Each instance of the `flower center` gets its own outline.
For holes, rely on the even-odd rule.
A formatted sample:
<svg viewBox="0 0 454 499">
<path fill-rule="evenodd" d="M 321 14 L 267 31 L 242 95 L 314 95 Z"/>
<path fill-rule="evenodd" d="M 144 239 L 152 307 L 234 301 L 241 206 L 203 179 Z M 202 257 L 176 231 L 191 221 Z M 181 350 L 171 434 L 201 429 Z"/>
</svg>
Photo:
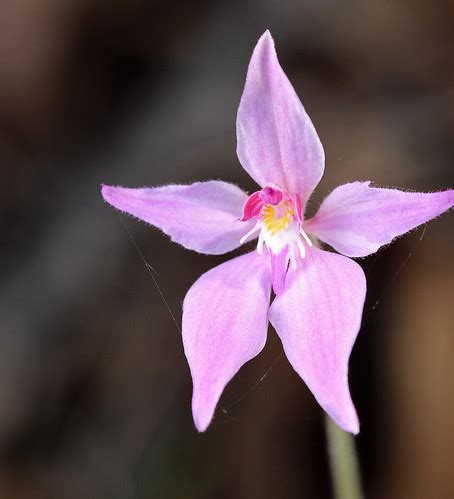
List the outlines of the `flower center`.
<svg viewBox="0 0 454 499">
<path fill-rule="evenodd" d="M 293 219 L 295 212 L 292 208 L 287 201 L 283 201 L 276 206 L 270 205 L 265 205 L 262 211 L 262 220 L 266 230 L 270 232 L 274 235 L 281 231 L 288 229 L 290 224 Z"/>
<path fill-rule="evenodd" d="M 242 220 L 257 219 L 257 224 L 239 241 L 243 243 L 252 235 L 259 231 L 257 250 L 259 254 L 263 253 L 264 244 L 270 253 L 277 255 L 284 251 L 286 260 L 292 268 L 297 268 L 295 246 L 301 258 L 305 258 L 306 250 L 303 240 L 308 246 L 312 246 L 312 242 L 302 228 L 302 221 L 301 206 L 298 198 L 278 189 L 266 187 L 260 191 L 253 193 L 245 204 Z"/>
</svg>

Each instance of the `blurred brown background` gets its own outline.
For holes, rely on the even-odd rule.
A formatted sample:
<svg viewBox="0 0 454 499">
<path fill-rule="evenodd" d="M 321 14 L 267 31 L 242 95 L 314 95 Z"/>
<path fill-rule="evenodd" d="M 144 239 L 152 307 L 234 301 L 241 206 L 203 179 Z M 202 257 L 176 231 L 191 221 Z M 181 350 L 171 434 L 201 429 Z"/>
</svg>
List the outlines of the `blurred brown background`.
<svg viewBox="0 0 454 499">
<path fill-rule="evenodd" d="M 335 185 L 357 179 L 373 179 L 377 184 L 433 191 L 453 185 L 454 139 L 454 4 L 447 0 L 351 1 L 319 0 L 243 0 L 190 2 L 141 0 L 2 0 L 0 7 L 0 278 L 0 498 L 5 499 L 151 499 L 284 499 L 332 497 L 325 446 L 322 411 L 288 364 L 273 330 L 263 353 L 241 371 L 225 392 L 215 419 L 206 434 L 197 435 L 190 414 L 191 384 L 179 333 L 117 214 L 100 199 L 99 183 L 138 186 L 216 178 L 234 181 L 250 191 L 254 185 L 240 167 L 235 154 L 235 117 L 250 54 L 260 34 L 268 27 L 275 38 L 281 63 L 298 91 L 325 145 L 327 170 L 312 202 L 312 210 Z M 361 262 L 369 283 L 364 325 L 352 355 L 350 383 L 363 427 L 357 441 L 367 499 L 446 499 L 454 497 L 453 274 L 452 213 L 398 240 L 393 246 Z M 201 273 L 226 259 L 189 253 L 146 225 L 124 217 L 125 223 L 147 260 L 179 322 L 184 293 Z"/>
</svg>

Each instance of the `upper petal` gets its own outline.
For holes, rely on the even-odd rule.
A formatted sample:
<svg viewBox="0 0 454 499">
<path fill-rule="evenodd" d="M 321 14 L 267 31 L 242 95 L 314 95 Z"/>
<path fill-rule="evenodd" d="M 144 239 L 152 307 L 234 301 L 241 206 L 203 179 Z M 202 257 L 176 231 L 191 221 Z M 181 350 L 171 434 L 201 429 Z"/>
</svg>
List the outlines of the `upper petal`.
<svg viewBox="0 0 454 499">
<path fill-rule="evenodd" d="M 377 251 L 381 246 L 391 242 L 395 238 L 439 215 L 453 206 L 454 202 L 454 190 L 430 193 L 408 192 L 398 190 L 371 187 L 369 182 L 354 182 L 337 187 L 325 198 L 316 216 L 307 222 L 304 228 L 308 232 L 312 233 L 344 255 L 355 257 L 366 256 Z"/>
<path fill-rule="evenodd" d="M 211 254 L 221 254 L 232 250 L 240 246 L 240 238 L 251 229 L 253 222 L 241 222 L 242 209 L 248 195 L 236 186 L 222 181 L 208 181 L 185 185 L 170 185 L 153 188 L 141 188 L 135 189 L 103 185 L 102 194 L 105 200 L 113 206 L 157 227 L 170 236 L 173 241 L 178 243 L 189 249 L 202 253 Z"/>
<path fill-rule="evenodd" d="M 268 259 L 253 252 L 233 259 L 205 273 L 195 282 L 186 295 L 183 305 L 183 321 L 182 325 L 184 349 L 190 367 L 193 383 L 192 409 L 195 425 L 199 431 L 204 431 L 211 421 L 215 408 L 225 386 L 243 365 L 258 354 L 264 346 L 266 339 L 271 282 L 269 263 Z"/>
<path fill-rule="evenodd" d="M 270 308 L 270 321 L 280 337 L 286 354 L 293 367 L 306 383 L 323 409 L 345 430 L 356 434 L 359 430 L 359 422 L 350 396 L 348 384 L 348 365 L 349 357 L 360 327 L 362 312 L 366 291 L 366 283 L 363 271 L 357 263 L 340 255 L 311 247 L 297 270 L 288 272 L 285 291 L 275 299 Z"/>
<path fill-rule="evenodd" d="M 267 30 L 257 43 L 249 65 L 244 91 L 239 106 L 237 118 L 237 153 L 242 166 L 261 187 L 273 183 L 292 194 L 299 194 L 304 208 L 307 200 L 322 176 L 324 168 L 324 151 L 313 125 L 290 82 L 279 64 L 271 35 Z"/>
</svg>

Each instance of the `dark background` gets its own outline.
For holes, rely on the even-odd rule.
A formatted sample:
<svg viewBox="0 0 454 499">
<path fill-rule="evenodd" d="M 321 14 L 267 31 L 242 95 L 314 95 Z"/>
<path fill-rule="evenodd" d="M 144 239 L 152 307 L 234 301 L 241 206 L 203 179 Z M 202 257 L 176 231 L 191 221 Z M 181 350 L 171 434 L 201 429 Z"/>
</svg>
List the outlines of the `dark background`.
<svg viewBox="0 0 454 499">
<path fill-rule="evenodd" d="M 190 409 L 191 384 L 179 332 L 117 213 L 100 199 L 99 183 L 140 186 L 215 178 L 232 181 L 251 191 L 254 185 L 241 168 L 235 154 L 235 117 L 249 58 L 258 37 L 269 27 L 275 39 L 280 60 L 313 120 L 326 150 L 326 173 L 311 203 L 312 213 L 333 186 L 353 180 L 373 180 L 379 185 L 434 191 L 453 185 L 454 135 L 454 4 L 448 0 L 352 1 L 316 0 L 243 0 L 190 2 L 139 0 L 1 0 L 0 11 L 0 497 L 7 499 L 158 498 L 211 499 L 332 498 L 321 410 L 286 360 L 273 330 L 263 354 L 243 368 L 224 393 L 214 421 L 205 435 L 194 430 Z M 398 240 L 394 245 L 361 262 L 369 280 L 365 322 L 352 355 L 350 383 L 363 427 L 357 441 L 367 499 L 446 499 L 454 497 L 453 460 L 454 451 L 453 328 L 454 323 L 452 214 Z M 179 324 L 184 293 L 201 273 L 228 258 L 197 255 L 171 243 L 156 230 L 125 216 L 124 222 L 149 264 Z"/>
</svg>

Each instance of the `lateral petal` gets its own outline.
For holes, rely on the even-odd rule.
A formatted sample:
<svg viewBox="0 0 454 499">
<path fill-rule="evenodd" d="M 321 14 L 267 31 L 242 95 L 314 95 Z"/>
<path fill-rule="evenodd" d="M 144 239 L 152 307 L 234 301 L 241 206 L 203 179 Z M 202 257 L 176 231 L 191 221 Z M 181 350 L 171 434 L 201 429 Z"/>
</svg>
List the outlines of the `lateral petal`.
<svg viewBox="0 0 454 499">
<path fill-rule="evenodd" d="M 195 424 L 198 430 L 203 433 L 211 421 L 216 406 L 225 386 L 245 363 L 257 355 L 265 345 L 266 340 L 271 282 L 269 259 L 265 256 L 260 256 L 255 251 L 228 261 L 212 269 L 200 277 L 189 290 L 184 300 L 182 329 L 185 354 L 190 367 L 193 383 L 192 411 Z"/>
<path fill-rule="evenodd" d="M 247 194 L 236 186 L 225 182 L 214 181 L 198 182 L 188 185 L 170 185 L 153 188 L 140 188 L 136 189 L 102 185 L 102 194 L 105 200 L 117 209 L 130 214 L 161 229 L 165 233 L 170 236 L 172 240 L 188 249 L 207 254 L 223 254 L 240 246 L 240 238 L 254 226 L 253 221 L 245 222 L 238 221 L 242 215 L 243 206 L 247 199 Z"/>
<path fill-rule="evenodd" d="M 270 308 L 269 319 L 281 339 L 287 357 L 293 367 L 306 383 L 320 405 L 334 420 L 343 429 L 355 434 L 359 432 L 359 424 L 356 412 L 350 396 L 348 384 L 348 363 L 350 354 L 360 328 L 362 312 L 366 291 L 366 283 L 364 274 L 361 268 L 356 262 L 340 255 L 311 247 L 296 270 L 288 270 L 285 291 L 275 299 Z"/>
<path fill-rule="evenodd" d="M 382 246 L 389 243 L 395 238 L 443 213 L 454 205 L 454 190 L 430 193 L 407 192 L 396 189 L 376 188 L 370 186 L 370 182 L 354 182 L 337 187 L 331 192 L 322 203 L 316 215 L 304 225 L 304 229 L 346 256 L 355 257 L 361 257 L 369 255 L 375 252 Z"/>
<path fill-rule="evenodd" d="M 290 82 L 279 64 L 271 35 L 267 30 L 259 40 L 251 58 L 237 116 L 237 155 L 243 167 L 261 187 L 274 183 L 291 194 L 298 194 L 301 198 L 303 208 L 322 175 L 324 170 L 324 151 L 318 136 L 312 123 Z"/>
</svg>

